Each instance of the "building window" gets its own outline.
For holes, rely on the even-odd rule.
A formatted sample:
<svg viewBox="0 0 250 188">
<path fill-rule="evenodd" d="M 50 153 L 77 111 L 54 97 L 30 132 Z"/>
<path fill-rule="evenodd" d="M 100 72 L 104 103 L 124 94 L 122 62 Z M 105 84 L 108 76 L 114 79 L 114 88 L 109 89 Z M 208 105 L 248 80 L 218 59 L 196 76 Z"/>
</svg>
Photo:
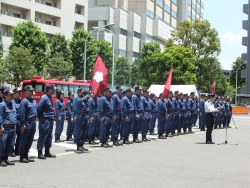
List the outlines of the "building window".
<svg viewBox="0 0 250 188">
<path fill-rule="evenodd" d="M 120 33 L 121 34 L 125 36 L 127 36 L 127 30 L 121 28 Z"/>
<path fill-rule="evenodd" d="M 200 10 L 197 6 L 197 10 L 196 10 L 198 14 L 200 14 Z"/>
<path fill-rule="evenodd" d="M 195 15 L 192 14 L 192 20 L 195 21 Z"/>
<path fill-rule="evenodd" d="M 46 2 L 45 5 L 50 6 L 52 6 L 52 4 L 48 2 Z"/>
<path fill-rule="evenodd" d="M 173 2 L 176 6 L 177 4 L 177 0 L 172 0 L 172 4 Z"/>
<path fill-rule="evenodd" d="M 133 53 L 133 57 L 138 58 L 140 57 L 140 53 L 134 52 Z"/>
<path fill-rule="evenodd" d="M 125 57 L 127 57 L 127 52 L 123 50 L 119 49 L 119 55 Z"/>
<path fill-rule="evenodd" d="M 191 17 L 191 13 L 192 12 L 188 11 L 188 17 L 192 18 Z"/>
<path fill-rule="evenodd" d="M 173 10 L 172 11 L 172 15 L 175 19 L 177 17 L 177 13 Z"/>
<path fill-rule="evenodd" d="M 164 8 L 166 12 L 170 14 L 170 7 L 166 4 L 164 4 Z"/>
<path fill-rule="evenodd" d="M 200 0 L 197 0 L 197 3 L 200 4 L 201 3 Z"/>
<path fill-rule="evenodd" d="M 189 0 L 188 3 L 191 7 L 192 4 L 192 0 Z"/>
<path fill-rule="evenodd" d="M 147 16 L 148 16 L 153 19 L 154 17 L 154 13 L 147 9 L 146 12 Z"/>
<path fill-rule="evenodd" d="M 134 32 L 134 37 L 141 39 L 141 34 L 135 31 Z"/>
<path fill-rule="evenodd" d="M 20 14 L 14 13 L 13 12 L 13 17 L 18 18 L 20 18 Z"/>
<path fill-rule="evenodd" d="M 51 21 L 45 21 L 46 26 L 47 25 L 51 25 Z"/>
<path fill-rule="evenodd" d="M 161 7 L 163 7 L 163 1 L 161 0 L 156 0 L 156 4 Z"/>
<path fill-rule="evenodd" d="M 204 9 L 204 4 L 201 0 L 201 5 Z"/>
<path fill-rule="evenodd" d="M 203 12 L 201 12 L 200 15 L 203 19 Z"/>
<path fill-rule="evenodd" d="M 162 18 L 158 16 L 156 16 L 156 18 L 162 20 Z"/>
</svg>

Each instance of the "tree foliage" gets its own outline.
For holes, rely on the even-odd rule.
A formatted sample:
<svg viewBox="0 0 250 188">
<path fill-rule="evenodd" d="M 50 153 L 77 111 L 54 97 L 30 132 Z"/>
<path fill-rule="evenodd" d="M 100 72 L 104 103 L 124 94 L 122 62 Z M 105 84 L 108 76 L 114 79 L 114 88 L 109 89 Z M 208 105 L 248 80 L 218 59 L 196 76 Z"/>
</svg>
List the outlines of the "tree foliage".
<svg viewBox="0 0 250 188">
<path fill-rule="evenodd" d="M 84 60 L 85 40 L 89 33 L 83 28 L 73 31 L 73 33 L 72 40 L 71 40 L 69 45 L 72 52 L 72 60 L 73 66 L 72 75 L 77 79 L 83 79 L 84 71 Z M 91 79 L 92 75 L 94 62 L 96 57 L 96 53 L 97 47 L 96 49 L 95 41 L 92 35 L 90 35 L 87 42 L 86 61 L 86 79 Z"/>
<path fill-rule="evenodd" d="M 239 91 L 241 87 L 246 85 L 246 80 L 245 78 L 241 78 L 241 70 L 245 70 L 246 69 L 246 65 L 242 64 L 244 63 L 240 57 L 238 57 L 232 64 L 232 69 L 230 75 L 230 83 L 235 89 L 236 85 L 236 73 L 238 68 L 239 68 L 238 73 L 237 83 L 238 91 Z"/>
<path fill-rule="evenodd" d="M 72 55 L 71 51 L 69 47 L 68 41 L 66 40 L 65 35 L 58 33 L 60 34 L 55 34 L 52 39 L 50 45 L 50 57 L 63 57 L 64 61 L 71 62 L 72 60 Z"/>
<path fill-rule="evenodd" d="M 5 59 L 5 62 L 3 66 L 3 72 L 5 77 L 5 81 L 10 84 L 14 85 L 15 87 L 19 87 L 22 81 L 25 80 L 31 79 L 36 73 L 36 70 L 32 62 L 33 58 L 30 53 L 28 49 L 13 47 L 12 48 L 9 52 L 9 53 Z"/>
<path fill-rule="evenodd" d="M 43 70 L 43 69 L 48 59 L 47 55 L 48 45 L 48 41 L 44 32 L 42 32 L 38 25 L 29 20 L 29 21 L 20 22 L 15 26 L 12 29 L 13 36 L 11 45 L 10 46 L 10 50 L 14 47 L 18 47 L 25 48 L 29 50 L 33 57 L 32 62 L 38 72 L 44 71 Z"/>
<path fill-rule="evenodd" d="M 127 59 L 128 58 L 123 57 L 119 57 L 116 61 L 116 66 L 115 83 L 117 84 L 124 85 L 128 85 L 130 84 L 131 76 L 131 66 Z"/>
<path fill-rule="evenodd" d="M 52 78 L 62 80 L 68 80 L 68 79 L 71 75 L 71 74 L 73 67 L 72 63 L 70 63 L 64 60 L 63 57 L 54 57 L 50 59 L 45 69 L 45 78 Z"/>
</svg>

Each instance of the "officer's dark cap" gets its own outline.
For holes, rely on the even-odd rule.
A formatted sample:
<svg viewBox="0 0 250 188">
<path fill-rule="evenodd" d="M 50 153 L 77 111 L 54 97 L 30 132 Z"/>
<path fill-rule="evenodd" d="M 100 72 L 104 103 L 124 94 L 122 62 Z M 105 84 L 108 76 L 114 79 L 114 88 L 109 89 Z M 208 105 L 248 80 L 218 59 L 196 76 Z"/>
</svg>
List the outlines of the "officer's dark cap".
<svg viewBox="0 0 250 188">
<path fill-rule="evenodd" d="M 135 91 L 141 89 L 139 90 L 143 89 L 139 86 L 135 86 L 134 89 Z"/>
<path fill-rule="evenodd" d="M 34 91 L 35 90 L 31 85 L 27 85 L 26 87 L 25 85 L 24 92 L 27 91 Z M 14 91 L 14 90 L 13 89 L 13 91 Z"/>
<path fill-rule="evenodd" d="M 118 85 L 117 84 L 116 89 L 122 89 L 121 86 L 122 85 Z"/>
<path fill-rule="evenodd" d="M 220 97 L 217 97 L 219 96 L 215 97 L 217 99 Z"/>
<path fill-rule="evenodd" d="M 195 93 L 196 92 L 191 92 L 190 95 L 194 95 Z"/>
<path fill-rule="evenodd" d="M 5 86 L 1 86 L 0 91 L 3 93 L 5 89 L 9 88 Z"/>
<path fill-rule="evenodd" d="M 162 95 L 162 93 L 160 93 L 159 96 L 160 98 Z"/>
<path fill-rule="evenodd" d="M 77 92 L 83 92 L 85 90 L 82 88 L 78 88 Z"/>
<path fill-rule="evenodd" d="M 64 91 L 62 90 L 58 90 L 58 95 L 64 94 Z"/>
<path fill-rule="evenodd" d="M 144 89 L 143 92 L 144 93 L 149 93 L 148 89 Z"/>
<path fill-rule="evenodd" d="M 183 95 L 182 91 L 181 93 L 180 91 L 179 95 Z"/>
<path fill-rule="evenodd" d="M 185 93 L 184 96 L 188 96 L 188 93 Z"/>
<path fill-rule="evenodd" d="M 125 90 L 127 94 L 127 92 L 130 92 L 132 91 L 131 88 L 128 88 Z"/>
<path fill-rule="evenodd" d="M 112 95 L 116 94 L 115 90 L 114 92 L 113 90 Z"/>
<path fill-rule="evenodd" d="M 46 86 L 46 90 L 51 89 L 56 89 L 56 88 L 53 84 L 49 84 Z"/>
<path fill-rule="evenodd" d="M 68 92 L 68 96 L 73 96 L 74 94 L 74 92 L 70 92 L 72 91 Z"/>
<path fill-rule="evenodd" d="M 106 92 L 111 92 L 113 91 L 109 88 L 106 88 Z"/>
<path fill-rule="evenodd" d="M 22 91 L 22 89 L 18 87 L 14 88 L 13 91 L 14 93 Z"/>
<path fill-rule="evenodd" d="M 210 94 L 208 95 L 210 98 L 215 97 L 215 94 Z"/>
<path fill-rule="evenodd" d="M 125 89 L 122 93 L 124 96 L 126 94 L 126 90 Z"/>
<path fill-rule="evenodd" d="M 14 93 L 11 89 L 7 87 L 4 91 L 3 94 L 6 95 L 10 94 L 14 94 Z"/>
<path fill-rule="evenodd" d="M 169 94 L 173 94 L 173 92 L 171 90 Z"/>
<path fill-rule="evenodd" d="M 179 91 L 178 90 L 173 93 L 178 94 L 179 94 Z"/>
<path fill-rule="evenodd" d="M 201 97 L 204 97 L 205 95 L 206 94 L 201 94 Z"/>
<path fill-rule="evenodd" d="M 150 93 L 151 98 L 152 97 L 155 97 L 155 94 L 154 93 Z"/>
</svg>

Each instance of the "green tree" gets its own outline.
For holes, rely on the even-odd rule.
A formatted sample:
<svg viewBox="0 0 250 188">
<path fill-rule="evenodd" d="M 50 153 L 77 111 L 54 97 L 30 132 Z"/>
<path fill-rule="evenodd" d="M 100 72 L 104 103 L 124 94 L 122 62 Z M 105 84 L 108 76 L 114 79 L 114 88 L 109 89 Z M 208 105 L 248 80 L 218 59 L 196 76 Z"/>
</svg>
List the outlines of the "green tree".
<svg viewBox="0 0 250 188">
<path fill-rule="evenodd" d="M 195 74 L 195 67 L 194 63 L 195 58 L 191 50 L 182 46 L 173 46 L 168 48 L 162 53 L 156 53 L 152 55 L 147 57 L 144 61 L 140 63 L 139 69 L 141 73 L 141 80 L 143 87 L 148 87 L 152 84 L 165 84 L 166 80 L 168 76 L 171 65 L 173 62 L 173 71 L 172 84 L 180 85 L 183 84 L 194 84 L 196 80 Z"/>
<path fill-rule="evenodd" d="M 143 59 L 153 55 L 153 54 L 160 53 L 161 51 L 161 49 L 159 43 L 153 42 L 147 42 L 143 43 L 143 45 L 141 51 L 140 58 Z"/>
<path fill-rule="evenodd" d="M 48 47 L 48 41 L 44 32 L 42 32 L 38 25 L 29 20 L 30 21 L 19 22 L 16 26 L 12 28 L 13 38 L 12 37 L 12 42 L 9 49 L 11 50 L 14 47 L 20 47 L 25 48 L 29 50 L 33 57 L 32 62 L 38 72 L 44 71 L 43 70 L 43 69 L 48 59 L 47 53 Z"/>
<path fill-rule="evenodd" d="M 122 85 L 126 85 L 130 84 L 131 76 L 131 66 L 127 59 L 128 58 L 123 57 L 119 57 L 116 61 L 116 71 L 117 69 L 115 77 L 115 83 Z"/>
<path fill-rule="evenodd" d="M 53 78 L 61 80 L 68 80 L 68 79 L 71 75 L 71 74 L 73 67 L 72 63 L 70 63 L 64 60 L 63 57 L 54 57 L 50 59 L 45 69 L 45 77 L 48 78 Z"/>
<path fill-rule="evenodd" d="M 72 55 L 71 51 L 69 47 L 69 44 L 65 37 L 65 35 L 58 33 L 60 34 L 55 34 L 52 39 L 50 45 L 50 57 L 63 57 L 64 61 L 71 62 L 72 60 Z"/>
<path fill-rule="evenodd" d="M 72 75 L 77 79 L 83 79 L 84 69 L 84 60 L 85 40 L 89 33 L 83 28 L 73 31 L 73 33 L 72 40 L 71 40 L 69 45 L 72 52 L 72 60 L 73 66 Z M 95 42 L 95 41 L 92 35 L 90 35 L 87 42 L 86 61 L 86 79 L 91 79 L 92 75 L 94 62 L 96 57 L 97 48 Z"/>
<path fill-rule="evenodd" d="M 140 58 L 136 58 L 138 59 L 135 59 L 131 66 L 131 87 L 135 86 L 136 85 L 141 85 L 141 74 L 140 69 L 139 71 L 140 65 L 142 60 Z"/>
<path fill-rule="evenodd" d="M 22 48 L 13 47 L 9 52 L 9 53 L 5 59 L 4 68 L 5 81 L 10 84 L 15 85 L 15 87 L 19 87 L 22 81 L 25 80 L 31 79 L 36 73 L 36 70 L 32 62 L 33 58 L 30 53 L 28 49 Z"/>
<path fill-rule="evenodd" d="M 230 75 L 230 85 L 234 87 L 235 89 L 236 85 L 236 72 L 239 67 L 238 74 L 238 82 L 237 80 L 238 91 L 238 93 L 241 87 L 246 85 L 246 80 L 245 78 L 241 78 L 241 70 L 245 70 L 246 69 L 246 65 L 241 65 L 244 63 L 240 57 L 238 57 L 232 64 L 232 69 Z"/>
</svg>

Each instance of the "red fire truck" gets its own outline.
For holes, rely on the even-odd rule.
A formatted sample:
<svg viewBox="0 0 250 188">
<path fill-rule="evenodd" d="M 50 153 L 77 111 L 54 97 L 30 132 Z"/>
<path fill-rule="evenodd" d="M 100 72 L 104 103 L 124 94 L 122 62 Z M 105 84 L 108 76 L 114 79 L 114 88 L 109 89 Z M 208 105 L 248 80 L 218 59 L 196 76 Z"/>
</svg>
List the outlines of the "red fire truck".
<svg viewBox="0 0 250 188">
<path fill-rule="evenodd" d="M 71 91 L 75 93 L 76 96 L 78 88 L 84 88 L 85 91 L 89 91 L 91 88 L 91 80 L 75 80 L 71 82 L 65 81 L 60 81 L 56 79 L 52 79 L 46 80 L 42 79 L 42 76 L 35 76 L 30 80 L 24 80 L 23 83 L 22 88 L 23 88 L 27 85 L 32 85 L 33 88 L 35 88 L 36 93 L 35 97 L 34 97 L 37 103 L 38 103 L 40 99 L 44 94 L 45 89 L 46 85 L 51 84 L 53 84 L 58 89 L 55 91 L 59 90 L 63 90 L 64 92 L 64 101 L 66 104 L 68 96 L 68 92 Z M 52 99 L 53 100 L 53 104 L 56 100 L 56 92 Z M 22 93 L 22 100 L 24 97 L 24 93 Z"/>
</svg>

